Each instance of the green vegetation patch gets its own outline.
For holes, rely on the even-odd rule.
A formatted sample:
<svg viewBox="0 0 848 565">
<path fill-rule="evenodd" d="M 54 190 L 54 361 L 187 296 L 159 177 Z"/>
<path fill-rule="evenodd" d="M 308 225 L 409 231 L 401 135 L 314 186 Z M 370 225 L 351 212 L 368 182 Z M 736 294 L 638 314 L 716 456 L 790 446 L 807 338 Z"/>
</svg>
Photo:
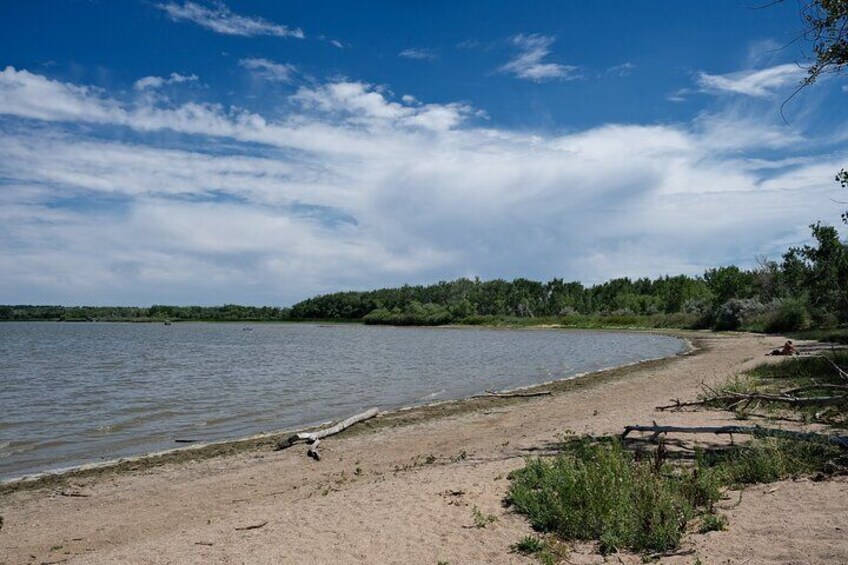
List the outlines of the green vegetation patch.
<svg viewBox="0 0 848 565">
<path fill-rule="evenodd" d="M 526 466 L 510 475 L 511 485 L 505 502 L 526 517 L 537 531 L 550 533 L 564 540 L 598 540 L 602 552 L 612 552 L 624 548 L 639 552 L 662 552 L 677 549 L 693 518 L 703 516 L 701 528 L 724 529 L 723 518 L 715 516 L 714 505 L 726 487 L 779 480 L 790 476 L 834 469 L 845 464 L 844 456 L 838 448 L 822 443 L 772 439 L 756 439 L 744 445 L 699 453 L 690 466 L 664 460 L 662 448 L 650 457 L 636 457 L 619 439 L 605 438 L 601 440 L 580 439 L 567 443 L 557 457 L 528 459 Z"/>
</svg>

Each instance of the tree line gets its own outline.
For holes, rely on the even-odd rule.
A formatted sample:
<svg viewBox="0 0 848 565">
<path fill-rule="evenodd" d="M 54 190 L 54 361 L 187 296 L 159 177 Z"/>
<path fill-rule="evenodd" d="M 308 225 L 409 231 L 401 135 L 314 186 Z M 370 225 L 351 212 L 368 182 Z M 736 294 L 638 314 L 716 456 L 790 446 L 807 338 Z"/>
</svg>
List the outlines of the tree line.
<svg viewBox="0 0 848 565">
<path fill-rule="evenodd" d="M 700 276 L 683 275 L 633 279 L 625 277 L 590 286 L 557 278 L 544 283 L 523 278 L 510 281 L 500 279 L 485 281 L 464 278 L 432 284 L 326 294 L 301 301 L 290 308 L 229 305 L 207 307 L 154 305 L 149 307 L 0 306 L 0 320 L 127 321 L 195 320 L 216 321 L 297 321 L 314 320 L 359 321 L 371 324 L 414 325 L 521 323 L 532 324 L 546 321 L 575 326 L 634 326 L 712 328 L 722 330 L 748 329 L 755 331 L 783 332 L 813 327 L 834 327 L 848 322 L 848 243 L 841 241 L 835 227 L 819 224 L 811 225 L 814 244 L 790 248 L 779 261 L 763 260 L 753 269 L 726 266 L 708 269 Z"/>
<path fill-rule="evenodd" d="M 235 305 L 210 306 L 212 307 L 155 305 L 148 307 L 86 306 L 23 305 L 0 305 L 0 320 L 7 321 L 135 321 L 139 322 L 172 320 L 177 321 L 275 321 L 288 320 L 290 309 L 286 308 L 266 306 L 262 307 Z"/>
<path fill-rule="evenodd" d="M 783 332 L 812 326 L 830 327 L 848 322 L 848 244 L 841 241 L 835 227 L 816 224 L 811 226 L 814 244 L 790 248 L 779 261 L 761 260 L 756 268 L 744 270 L 732 265 L 709 269 L 701 276 L 665 276 L 657 278 L 618 278 L 593 286 L 556 279 L 546 282 L 525 279 L 480 281 L 464 278 L 432 285 L 405 286 L 361 292 L 339 292 L 311 298 L 293 305 L 289 316 L 295 320 L 359 320 L 374 324 L 417 325 L 437 325 L 449 323 L 489 323 L 499 320 L 526 321 L 552 318 L 561 323 L 577 325 L 638 325 L 750 330 Z"/>
</svg>

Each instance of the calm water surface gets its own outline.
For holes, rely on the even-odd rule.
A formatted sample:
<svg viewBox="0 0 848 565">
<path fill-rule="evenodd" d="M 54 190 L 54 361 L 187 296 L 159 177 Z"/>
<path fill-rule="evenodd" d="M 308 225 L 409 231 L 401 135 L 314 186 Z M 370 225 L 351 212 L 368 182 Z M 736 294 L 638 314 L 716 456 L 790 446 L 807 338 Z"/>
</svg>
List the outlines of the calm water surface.
<svg viewBox="0 0 848 565">
<path fill-rule="evenodd" d="M 508 389 L 685 351 L 684 341 L 657 335 L 579 331 L 403 328 L 352 325 L 254 324 L 249 332 L 240 324 L 212 324 L 0 323 L 0 479 L 174 447 L 176 439 L 217 440 L 314 424 L 347 416 L 374 405 L 384 409 L 463 397 L 489 389 Z"/>
</svg>

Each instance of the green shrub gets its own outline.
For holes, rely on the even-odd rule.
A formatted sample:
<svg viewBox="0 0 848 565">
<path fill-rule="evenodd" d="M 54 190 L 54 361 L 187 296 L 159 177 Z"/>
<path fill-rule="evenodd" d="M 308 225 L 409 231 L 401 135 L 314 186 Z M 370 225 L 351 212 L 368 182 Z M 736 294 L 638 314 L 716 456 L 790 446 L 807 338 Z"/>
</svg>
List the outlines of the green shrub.
<svg viewBox="0 0 848 565">
<path fill-rule="evenodd" d="M 453 322 L 453 316 L 447 308 L 433 303 L 422 304 L 413 300 L 405 309 L 396 308 L 389 310 L 385 308 L 376 308 L 363 317 L 364 323 L 374 325 L 414 325 L 418 326 L 439 325 L 447 324 Z"/>
<path fill-rule="evenodd" d="M 725 516 L 713 513 L 704 514 L 699 532 L 703 534 L 714 531 L 724 531 L 727 526 L 727 520 Z"/>
<path fill-rule="evenodd" d="M 765 307 L 757 299 L 731 299 L 724 303 L 719 309 L 716 316 L 714 327 L 717 330 L 729 330 L 731 331 L 740 329 L 745 323 L 764 311 Z"/>
<path fill-rule="evenodd" d="M 552 532 L 566 539 L 600 540 L 602 552 L 626 547 L 638 551 L 665 551 L 677 547 L 684 532 L 686 524 L 695 514 L 696 501 L 707 499 L 714 501 L 713 491 L 704 490 L 692 474 L 668 474 L 659 472 L 650 461 L 635 462 L 618 441 L 603 443 L 578 443 L 572 450 L 549 461 L 541 459 L 530 460 L 525 468 L 514 474 L 507 500 L 517 511 L 526 515 L 535 529 L 545 532 Z"/>
<path fill-rule="evenodd" d="M 554 534 L 566 540 L 598 540 L 603 553 L 623 548 L 644 552 L 661 552 L 678 548 L 688 522 L 699 513 L 703 512 L 702 530 L 711 531 L 725 528 L 726 519 L 715 514 L 714 505 L 725 487 L 776 481 L 787 477 L 827 470 L 834 465 L 845 465 L 845 457 L 837 447 L 821 442 L 769 438 L 753 440 L 741 446 L 726 447 L 698 453 L 693 468 L 670 465 L 654 458 L 649 460 L 634 458 L 617 438 L 604 441 L 577 440 L 563 446 L 565 452 L 552 459 L 528 459 L 525 467 L 510 474 L 511 483 L 506 500 L 516 511 L 526 516 L 535 530 Z"/>
<path fill-rule="evenodd" d="M 810 322 L 810 317 L 806 305 L 803 300 L 797 299 L 786 299 L 779 302 L 776 306 L 767 316 L 764 330 L 768 333 L 783 333 L 794 331 L 802 330 L 809 326 Z"/>
</svg>

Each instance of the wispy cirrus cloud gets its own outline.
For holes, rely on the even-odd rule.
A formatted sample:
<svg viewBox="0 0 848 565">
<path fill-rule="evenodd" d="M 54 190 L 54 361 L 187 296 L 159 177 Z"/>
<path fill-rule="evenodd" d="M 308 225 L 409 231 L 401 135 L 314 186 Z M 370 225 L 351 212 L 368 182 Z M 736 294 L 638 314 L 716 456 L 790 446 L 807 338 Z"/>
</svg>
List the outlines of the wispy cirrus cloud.
<svg viewBox="0 0 848 565">
<path fill-rule="evenodd" d="M 292 37 L 301 39 L 306 36 L 301 29 L 278 24 L 257 16 L 245 16 L 234 13 L 222 2 L 213 2 L 207 5 L 196 2 L 186 0 L 181 3 L 177 2 L 160 3 L 154 6 L 164 11 L 173 21 L 189 21 L 218 33 L 229 35 L 246 36 L 265 36 Z"/>
<path fill-rule="evenodd" d="M 239 65 L 249 71 L 254 75 L 266 80 L 273 82 L 291 82 L 296 71 L 296 66 L 286 63 L 279 63 L 263 58 L 246 58 L 239 60 Z"/>
<path fill-rule="evenodd" d="M 421 48 L 409 48 L 402 51 L 398 54 L 398 57 L 416 60 L 424 60 L 431 61 L 437 59 L 438 57 L 437 53 L 431 49 Z"/>
<path fill-rule="evenodd" d="M 198 81 L 199 77 L 193 74 L 189 75 L 182 75 L 178 73 L 171 73 L 169 77 L 151 76 L 146 76 L 138 80 L 134 84 L 134 88 L 139 91 L 157 89 L 167 85 Z"/>
<path fill-rule="evenodd" d="M 552 45 L 555 41 L 555 37 L 538 34 L 519 34 L 510 38 L 510 43 L 518 49 L 518 54 L 508 62 L 499 68 L 501 72 L 512 74 L 518 78 L 538 82 L 549 80 L 571 80 L 579 78 L 577 74 L 578 67 L 559 63 L 545 62 L 545 58 L 550 54 Z"/>
<path fill-rule="evenodd" d="M 723 94 L 736 94 L 761 98 L 770 97 L 780 90 L 790 85 L 799 83 L 806 72 L 796 64 L 781 64 L 769 68 L 739 71 L 725 74 L 711 74 L 704 72 L 698 73 L 696 80 L 699 87 L 705 92 Z"/>
<path fill-rule="evenodd" d="M 630 62 L 626 62 L 621 64 L 615 65 L 607 68 L 604 74 L 614 76 L 623 77 L 631 75 L 636 68 L 636 65 Z"/>
</svg>

